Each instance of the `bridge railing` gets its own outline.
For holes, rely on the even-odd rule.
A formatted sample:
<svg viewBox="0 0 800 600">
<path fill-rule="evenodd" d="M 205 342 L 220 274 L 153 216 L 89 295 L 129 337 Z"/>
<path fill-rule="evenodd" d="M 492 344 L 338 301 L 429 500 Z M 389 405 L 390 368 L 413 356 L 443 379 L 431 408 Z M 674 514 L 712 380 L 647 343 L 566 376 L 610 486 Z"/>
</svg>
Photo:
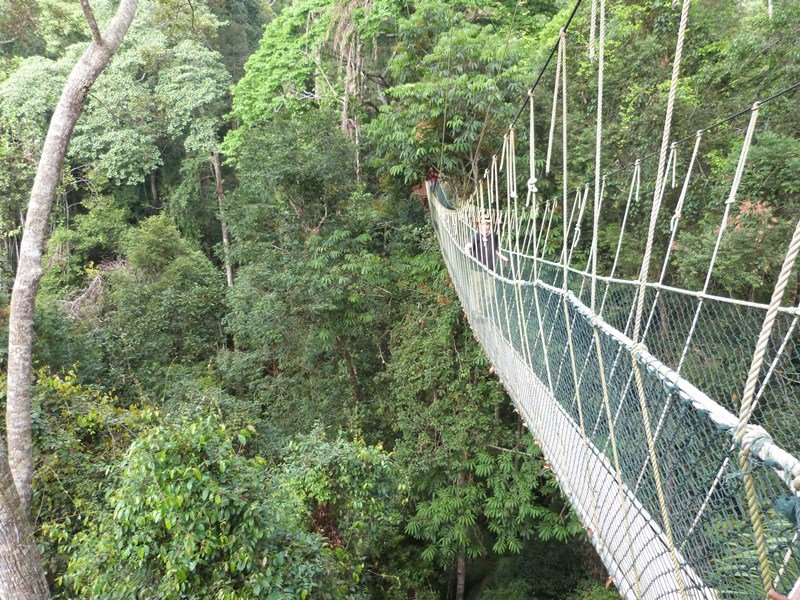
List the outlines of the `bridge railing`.
<svg viewBox="0 0 800 600">
<path fill-rule="evenodd" d="M 766 307 L 757 303 L 737 302 L 651 284 L 644 302 L 653 307 L 642 344 L 634 344 L 628 335 L 637 282 L 599 277 L 597 315 L 588 308 L 589 273 L 528 254 L 516 247 L 502 250 L 512 260 L 491 272 L 465 249 L 474 236 L 475 214 L 468 207 L 456 210 L 441 186 L 429 192 L 431 214 L 450 274 L 472 328 L 559 479 L 560 485 L 590 534 L 590 538 L 624 596 L 631 598 L 763 598 L 759 569 L 733 434 L 737 425 L 736 400 L 744 384 L 752 343 L 726 344 L 728 327 L 742 337 L 755 339 Z M 753 454 L 753 473 L 762 496 L 772 499 L 763 511 L 770 561 L 787 593 L 800 574 L 793 550 L 797 543 L 798 492 L 791 486 L 800 464 L 784 447 L 796 452 L 798 440 L 785 434 L 777 445 L 762 427 L 749 425 L 747 442 Z M 760 395 L 785 393 L 785 373 L 766 382 Z M 781 309 L 778 328 L 786 335 L 795 319 L 792 309 Z M 649 452 L 642 411 L 648 411 L 654 452 Z M 699 300 L 712 309 L 692 319 Z M 687 336 L 695 342 L 686 350 Z M 762 410 L 760 422 L 770 417 Z"/>
</svg>

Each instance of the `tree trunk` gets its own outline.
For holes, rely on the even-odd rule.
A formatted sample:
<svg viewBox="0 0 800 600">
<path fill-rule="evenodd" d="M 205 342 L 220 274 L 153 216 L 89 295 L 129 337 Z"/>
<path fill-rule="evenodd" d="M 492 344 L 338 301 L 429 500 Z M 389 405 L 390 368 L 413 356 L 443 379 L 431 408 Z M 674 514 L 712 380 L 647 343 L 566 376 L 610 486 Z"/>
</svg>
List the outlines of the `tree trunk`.
<svg viewBox="0 0 800 600">
<path fill-rule="evenodd" d="M 465 594 L 466 563 L 466 557 L 462 552 L 457 559 L 457 571 L 456 594 L 456 600 L 464 600 Z"/>
<path fill-rule="evenodd" d="M 82 0 L 82 5 L 93 34 L 93 41 L 75 65 L 65 85 L 51 120 L 34 181 L 24 225 L 18 265 L 11 299 L 9 325 L 8 382 L 6 422 L 9 467 L 17 491 L 19 507 L 7 505 L 0 508 L 0 514 L 21 516 L 24 523 L 28 516 L 33 472 L 30 403 L 34 304 L 42 272 L 41 261 L 49 217 L 69 141 L 90 87 L 107 65 L 123 39 L 133 18 L 139 0 L 121 0 L 117 12 L 103 35 L 100 35 L 87 1 Z M 4 522 L 0 530 L 0 547 L 6 548 L 15 543 L 7 536 L 14 531 L 22 531 L 20 523 Z M 27 554 L 20 548 L 15 557 L 21 561 L 38 560 L 38 553 Z M 12 588 L 4 589 L 0 584 L 0 598 L 19 598 Z M 13 497 L 7 493 L 2 496 L 2 502 L 13 502 Z"/>
<path fill-rule="evenodd" d="M 223 182 L 219 154 L 216 150 L 212 152 L 212 164 L 214 175 L 216 193 L 218 202 L 219 216 L 222 234 L 224 260 L 228 287 L 232 287 L 234 282 L 233 273 L 230 257 L 230 242 L 226 219 L 224 211 L 224 197 Z"/>
<path fill-rule="evenodd" d="M 45 599 L 50 596 L 36 545 L 27 515 L 23 510 L 8 463 L 4 447 L 0 443 L 0 597 L 19 599 Z"/>
<path fill-rule="evenodd" d="M 155 170 L 150 173 L 149 177 L 150 189 L 152 200 L 152 205 L 155 209 L 159 207 L 159 199 L 157 191 L 156 182 L 156 172 Z"/>
<path fill-rule="evenodd" d="M 465 594 L 466 564 L 466 554 L 463 550 L 457 557 L 456 572 L 456 600 L 464 600 Z M 466 480 L 466 476 L 464 472 L 460 472 L 457 481 L 457 487 L 462 488 L 465 486 Z M 461 457 L 466 459 L 466 456 Z"/>
</svg>

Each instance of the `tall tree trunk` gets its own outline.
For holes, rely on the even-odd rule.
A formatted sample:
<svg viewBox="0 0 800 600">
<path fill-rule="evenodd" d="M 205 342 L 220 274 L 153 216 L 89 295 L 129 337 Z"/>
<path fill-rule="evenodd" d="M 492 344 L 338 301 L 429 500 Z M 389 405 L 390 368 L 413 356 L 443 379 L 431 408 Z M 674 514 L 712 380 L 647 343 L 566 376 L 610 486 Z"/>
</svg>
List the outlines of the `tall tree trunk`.
<svg viewBox="0 0 800 600">
<path fill-rule="evenodd" d="M 24 225 L 18 265 L 11 299 L 9 323 L 8 381 L 6 421 L 9 466 L 18 495 L 19 507 L 7 506 L 0 509 L 5 514 L 21 515 L 25 521 L 29 511 L 33 470 L 30 403 L 34 305 L 42 272 L 41 261 L 49 217 L 69 141 L 89 90 L 118 48 L 127 31 L 135 13 L 138 0 L 121 0 L 116 14 L 101 36 L 87 0 L 80 0 L 92 33 L 93 41 L 75 65 L 65 85 L 51 120 L 34 181 Z M 21 525 L 5 521 L 0 531 L 0 538 Z M 3 589 L 0 575 L 0 598 L 19 598 L 11 589 Z M 19 560 L 38 560 L 38 554 L 26 555 L 21 550 L 17 553 Z M 0 547 L 6 547 L 12 541 L 0 539 Z M 14 499 L 6 493 L 1 499 L 9 503 Z"/>
<path fill-rule="evenodd" d="M 0 443 L 0 597 L 18 599 L 46 599 L 49 595 L 47 584 L 40 560 L 38 550 L 27 515 L 23 510 L 8 464 L 4 446 Z"/>
<path fill-rule="evenodd" d="M 234 282 L 232 265 L 230 258 L 230 241 L 224 209 L 224 195 L 223 182 L 219 154 L 216 150 L 212 152 L 212 164 L 214 175 L 216 193 L 218 202 L 219 216 L 222 234 L 224 260 L 228 287 L 232 287 Z"/>
</svg>

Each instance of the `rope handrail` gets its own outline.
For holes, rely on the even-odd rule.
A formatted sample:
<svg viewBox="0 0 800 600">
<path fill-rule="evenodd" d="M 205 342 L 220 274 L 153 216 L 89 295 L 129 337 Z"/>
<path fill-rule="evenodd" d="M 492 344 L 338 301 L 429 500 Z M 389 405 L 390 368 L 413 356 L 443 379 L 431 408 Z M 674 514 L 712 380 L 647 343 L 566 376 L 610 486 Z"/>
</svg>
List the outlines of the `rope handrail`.
<svg viewBox="0 0 800 600">
<path fill-rule="evenodd" d="M 602 172 L 605 1 L 592 0 L 590 53 L 598 72 L 593 176 L 580 184 L 570 179 L 567 124 L 567 30 L 582 2 L 578 0 L 496 152 L 466 202 L 453 202 L 428 187 L 430 211 L 449 273 L 472 329 L 552 467 L 601 557 L 626 598 L 718 599 L 732 591 L 743 597 L 782 597 L 776 588 L 786 573 L 793 579 L 800 563 L 793 546 L 800 537 L 800 464 L 795 429 L 788 430 L 782 418 L 800 392 L 795 365 L 799 350 L 800 302 L 781 303 L 800 251 L 799 221 L 769 304 L 712 293 L 712 280 L 731 276 L 732 265 L 745 269 L 733 243 L 742 244 L 744 208 L 733 213 L 762 107 L 800 88 L 799 82 L 688 136 L 672 141 L 672 122 L 690 1 L 683 0 L 660 148 L 628 165 Z M 704 134 L 746 114 L 750 116 L 732 178 L 720 212 L 714 232 L 697 240 L 710 254 L 678 255 L 678 234 L 695 170 L 708 180 L 718 175 L 702 172 Z M 544 169 L 557 188 L 551 198 L 538 197 L 535 151 L 535 92 L 556 57 Z M 601 213 L 613 202 L 618 186 L 607 178 L 633 166 L 620 230 L 604 229 L 614 253 L 610 274 L 598 273 Z M 529 109 L 527 196 L 524 204 L 518 196 L 516 126 L 527 105 Z M 701 270 L 702 289 L 692 290 L 666 284 L 669 269 Z M 642 164 L 657 155 L 658 161 L 650 206 L 634 209 L 643 191 Z M 638 237 L 645 244 L 636 279 L 618 276 L 632 269 L 632 252 L 622 253 L 623 240 Z M 678 147 L 694 140 L 689 166 L 678 160 Z M 660 214 L 669 202 L 680 179 L 680 194 L 669 215 Z M 731 543 L 746 551 L 731 557 Z M 758 267 L 763 280 L 773 277 L 764 267 Z M 784 517 L 791 521 L 796 531 L 785 529 Z M 651 282 L 651 260 L 659 264 Z M 763 500 L 776 497 L 774 507 Z"/>
<path fill-rule="evenodd" d="M 531 287 L 535 286 L 566 299 L 586 321 L 599 329 L 608 337 L 630 352 L 636 360 L 654 374 L 668 388 L 679 395 L 682 401 L 689 402 L 700 413 L 705 415 L 721 429 L 726 431 L 734 438 L 739 421 L 738 417 L 703 392 L 675 370 L 665 364 L 645 348 L 639 346 L 627 335 L 608 323 L 599 315 L 595 313 L 572 292 L 539 280 L 512 279 L 490 270 L 474 257 L 463 251 L 457 242 L 449 225 L 445 223 L 445 229 L 451 241 L 466 259 L 492 279 L 513 286 Z M 749 424 L 745 429 L 751 436 L 743 435 L 747 440 L 747 447 L 757 447 L 756 455 L 764 462 L 773 465 L 772 467 L 785 483 L 792 494 L 800 498 L 800 486 L 796 480 L 800 475 L 800 460 L 774 443 L 771 436 L 763 428 Z M 441 205 L 442 210 L 453 210 Z M 741 448 L 741 440 L 737 443 Z"/>
</svg>

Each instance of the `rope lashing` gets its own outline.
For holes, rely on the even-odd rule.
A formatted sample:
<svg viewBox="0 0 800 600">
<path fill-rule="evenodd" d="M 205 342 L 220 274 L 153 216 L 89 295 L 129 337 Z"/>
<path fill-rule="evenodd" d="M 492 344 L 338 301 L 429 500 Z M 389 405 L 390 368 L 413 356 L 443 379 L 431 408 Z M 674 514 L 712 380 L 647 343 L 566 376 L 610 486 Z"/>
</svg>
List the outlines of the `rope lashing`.
<svg viewBox="0 0 800 600">
<path fill-rule="evenodd" d="M 642 343 L 634 343 L 630 349 L 630 353 L 633 358 L 638 361 L 642 361 L 642 357 L 645 353 L 649 353 L 648 349 L 646 345 Z"/>
<path fill-rule="evenodd" d="M 535 97 L 533 91 L 528 91 L 530 109 L 529 120 L 529 177 L 527 184 L 529 196 L 525 206 L 530 206 L 531 202 L 536 207 L 536 198 L 535 196 L 538 192 L 535 165 L 535 133 L 534 110 Z"/>
</svg>

